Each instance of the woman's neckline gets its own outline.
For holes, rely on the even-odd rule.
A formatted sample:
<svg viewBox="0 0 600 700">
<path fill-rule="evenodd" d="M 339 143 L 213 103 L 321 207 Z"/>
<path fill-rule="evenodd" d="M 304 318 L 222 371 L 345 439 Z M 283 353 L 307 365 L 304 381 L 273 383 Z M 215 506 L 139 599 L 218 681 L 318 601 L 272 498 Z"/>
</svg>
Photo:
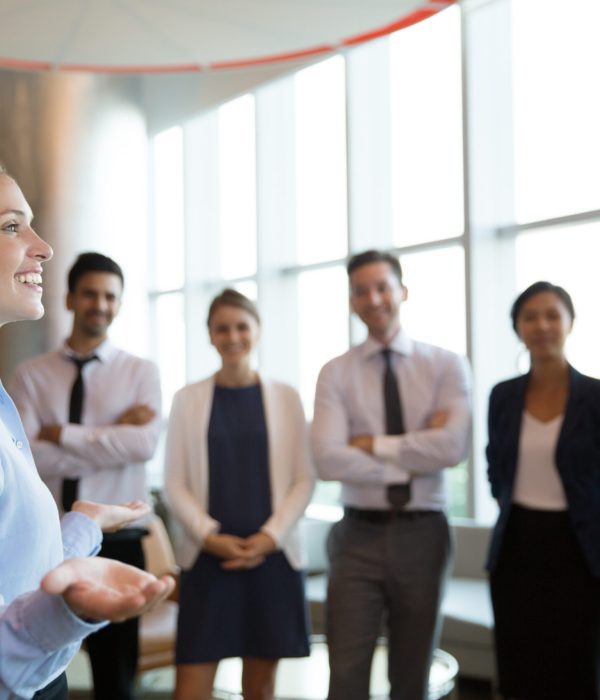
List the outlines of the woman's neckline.
<svg viewBox="0 0 600 700">
<path fill-rule="evenodd" d="M 532 414 L 529 410 L 525 409 L 525 416 L 529 418 L 535 422 L 541 425 L 547 426 L 551 424 L 564 418 L 564 413 L 561 413 L 548 420 L 543 420 L 539 418 Z"/>
<path fill-rule="evenodd" d="M 260 384 L 260 378 L 258 372 L 253 370 L 240 372 L 233 372 L 225 370 L 223 368 L 214 374 L 214 381 L 215 385 L 225 388 L 243 388 L 253 386 Z"/>
</svg>

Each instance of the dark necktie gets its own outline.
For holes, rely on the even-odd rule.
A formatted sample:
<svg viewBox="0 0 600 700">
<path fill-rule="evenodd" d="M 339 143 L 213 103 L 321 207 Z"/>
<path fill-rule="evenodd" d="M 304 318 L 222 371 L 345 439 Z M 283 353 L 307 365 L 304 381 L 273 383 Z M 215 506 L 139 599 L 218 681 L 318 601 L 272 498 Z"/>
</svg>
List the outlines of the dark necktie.
<svg viewBox="0 0 600 700">
<path fill-rule="evenodd" d="M 84 398 L 84 385 L 82 373 L 83 367 L 89 362 L 98 359 L 96 354 L 86 358 L 80 358 L 70 357 L 71 361 L 77 366 L 77 374 L 71 389 L 69 408 L 69 423 L 80 424 L 81 420 Z M 62 486 L 62 505 L 65 512 L 70 511 L 74 502 L 77 498 L 78 494 L 78 485 L 79 479 L 64 479 Z"/>
<path fill-rule="evenodd" d="M 401 400 L 396 376 L 391 363 L 391 352 L 390 348 L 384 348 L 382 352 L 385 361 L 384 382 L 384 395 L 386 422 L 386 434 L 391 435 L 402 435 L 405 430 Z M 387 488 L 387 500 L 394 509 L 401 509 L 409 502 L 411 495 L 411 486 L 410 482 L 403 484 L 390 484 Z"/>
</svg>

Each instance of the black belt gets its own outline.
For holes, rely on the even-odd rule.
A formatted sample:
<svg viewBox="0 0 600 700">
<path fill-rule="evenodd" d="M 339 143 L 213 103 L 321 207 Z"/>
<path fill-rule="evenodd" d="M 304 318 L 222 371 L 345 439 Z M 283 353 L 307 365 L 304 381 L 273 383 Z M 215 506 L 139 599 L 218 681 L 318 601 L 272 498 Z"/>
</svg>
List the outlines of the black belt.
<svg viewBox="0 0 600 700">
<path fill-rule="evenodd" d="M 345 517 L 366 522 L 378 524 L 386 524 L 398 520 L 415 520 L 442 514 L 442 511 L 436 510 L 402 510 L 398 509 L 390 510 L 364 509 L 354 508 L 356 507 L 344 506 L 344 513 Z"/>
</svg>

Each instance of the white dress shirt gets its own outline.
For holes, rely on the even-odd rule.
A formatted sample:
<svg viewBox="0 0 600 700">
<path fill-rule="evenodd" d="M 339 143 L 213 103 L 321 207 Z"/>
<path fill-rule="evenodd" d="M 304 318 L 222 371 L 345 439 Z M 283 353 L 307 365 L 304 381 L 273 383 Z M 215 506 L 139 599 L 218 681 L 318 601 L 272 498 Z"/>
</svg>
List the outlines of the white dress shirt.
<svg viewBox="0 0 600 700">
<path fill-rule="evenodd" d="M 412 340 L 401 330 L 390 344 L 392 365 L 395 369 L 403 408 L 405 435 L 386 436 L 383 384 L 385 362 L 382 353 L 383 346 L 372 338 L 327 363 L 321 371 L 317 384 L 312 432 L 312 441 L 318 475 L 325 480 L 339 480 L 342 484 L 342 500 L 345 505 L 361 508 L 389 509 L 386 493 L 387 485 L 412 480 L 410 501 L 406 509 L 442 510 L 446 503 L 442 470 L 465 460 L 469 450 L 471 418 L 470 403 L 470 372 L 466 359 L 441 348 Z M 348 445 L 350 438 L 362 435 L 374 435 L 374 454 L 370 455 L 359 449 Z M 449 411 L 448 421 L 443 428 L 427 429 L 427 422 L 432 413 L 441 410 Z"/>
<path fill-rule="evenodd" d="M 60 507 L 62 483 L 65 478 L 79 478 L 78 498 L 113 504 L 137 499 L 148 500 L 145 475 L 145 462 L 154 455 L 161 429 L 161 396 L 158 370 L 154 363 L 137 357 L 115 347 L 107 340 L 93 352 L 99 359 L 88 363 L 82 368 L 85 394 L 81 424 L 68 424 L 70 393 L 78 370 L 68 356 L 76 356 L 66 344 L 63 348 L 21 363 L 15 371 L 10 390 L 21 415 L 38 470 Z M 157 414 L 147 425 L 115 425 L 116 420 L 128 409 L 137 404 L 148 404 Z M 62 424 L 60 444 L 37 439 L 41 426 Z"/>
<path fill-rule="evenodd" d="M 101 533 L 94 521 L 79 513 L 68 513 L 59 524 L 58 512 L 50 494 L 38 476 L 24 431 L 15 407 L 0 382 L 0 700 L 11 700 L 15 698 L 31 698 L 38 689 L 46 685 L 61 673 L 78 650 L 81 639 L 105 624 L 88 624 L 74 614 L 60 596 L 52 596 L 38 589 L 42 577 L 65 558 L 93 555 L 100 549 Z"/>
</svg>

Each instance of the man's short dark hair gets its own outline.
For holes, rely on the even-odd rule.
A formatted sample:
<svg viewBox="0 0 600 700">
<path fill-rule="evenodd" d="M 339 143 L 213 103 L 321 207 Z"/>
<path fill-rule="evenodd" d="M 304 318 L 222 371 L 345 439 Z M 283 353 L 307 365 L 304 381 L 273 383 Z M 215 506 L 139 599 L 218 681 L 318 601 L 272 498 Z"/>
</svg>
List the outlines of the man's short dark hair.
<svg viewBox="0 0 600 700">
<path fill-rule="evenodd" d="M 388 263 L 402 285 L 402 269 L 398 257 L 389 252 L 372 249 L 355 255 L 349 258 L 347 265 L 347 273 L 349 277 L 358 268 L 368 264 L 383 262 Z"/>
<path fill-rule="evenodd" d="M 70 293 L 74 292 L 80 278 L 85 274 L 91 272 L 104 272 L 117 275 L 121 281 L 122 286 L 124 286 L 124 277 L 121 267 L 113 260 L 106 256 L 96 252 L 87 252 L 79 255 L 75 261 L 68 274 L 68 288 Z"/>
</svg>

